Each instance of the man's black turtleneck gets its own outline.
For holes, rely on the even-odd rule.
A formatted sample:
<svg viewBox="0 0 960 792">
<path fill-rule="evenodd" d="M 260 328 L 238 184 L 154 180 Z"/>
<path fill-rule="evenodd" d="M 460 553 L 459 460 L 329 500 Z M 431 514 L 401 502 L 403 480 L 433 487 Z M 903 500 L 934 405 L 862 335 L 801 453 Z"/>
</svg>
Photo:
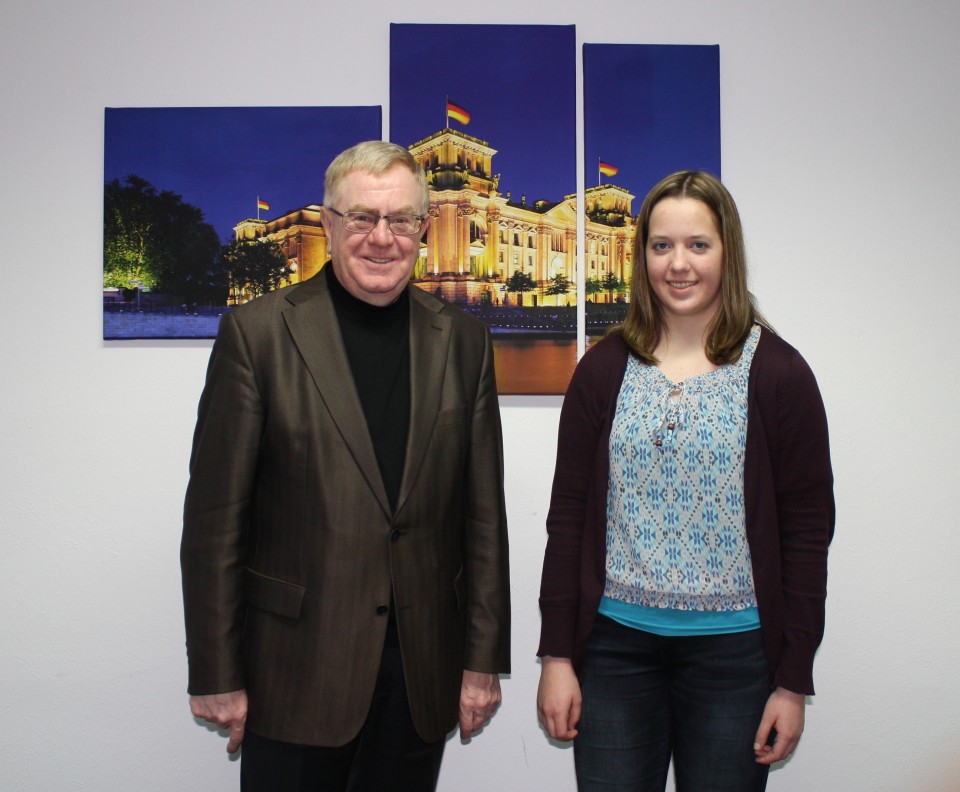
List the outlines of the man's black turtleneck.
<svg viewBox="0 0 960 792">
<path fill-rule="evenodd" d="M 372 305 L 352 296 L 337 278 L 333 264 L 329 262 L 324 269 L 347 356 L 374 448 L 380 471 L 390 504 L 395 508 L 403 473 L 410 412 L 409 294 L 405 288 L 395 302 L 383 307 Z"/>
</svg>

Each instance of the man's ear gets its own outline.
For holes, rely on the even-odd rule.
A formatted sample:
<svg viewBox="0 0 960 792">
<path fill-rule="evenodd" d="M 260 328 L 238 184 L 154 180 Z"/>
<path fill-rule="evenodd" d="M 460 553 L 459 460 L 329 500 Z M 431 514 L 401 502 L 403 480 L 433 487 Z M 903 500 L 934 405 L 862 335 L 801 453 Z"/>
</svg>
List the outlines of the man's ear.
<svg viewBox="0 0 960 792">
<path fill-rule="evenodd" d="M 423 218 L 419 236 L 420 240 L 423 240 L 430 225 L 432 218 L 428 211 Z"/>
<path fill-rule="evenodd" d="M 334 217 L 326 206 L 321 205 L 320 212 L 321 223 L 327 236 L 329 237 L 329 229 Z"/>
</svg>

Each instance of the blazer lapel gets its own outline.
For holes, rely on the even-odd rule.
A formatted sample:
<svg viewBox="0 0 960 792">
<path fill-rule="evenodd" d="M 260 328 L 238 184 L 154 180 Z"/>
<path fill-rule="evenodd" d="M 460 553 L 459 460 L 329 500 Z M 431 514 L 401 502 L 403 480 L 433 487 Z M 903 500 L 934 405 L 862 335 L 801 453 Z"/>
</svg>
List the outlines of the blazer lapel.
<svg viewBox="0 0 960 792">
<path fill-rule="evenodd" d="M 403 477 L 397 501 L 396 512 L 400 511 L 414 486 L 433 432 L 442 393 L 444 373 L 450 339 L 450 317 L 439 312 L 444 305 L 415 287 L 410 287 L 410 309 L 411 413 Z"/>
<path fill-rule="evenodd" d="M 282 312 L 289 331 L 332 418 L 363 475 L 384 512 L 389 516 L 391 512 L 366 422 L 343 345 L 339 325 L 322 270 L 298 289 L 293 289 L 287 299 L 289 304 Z"/>
</svg>

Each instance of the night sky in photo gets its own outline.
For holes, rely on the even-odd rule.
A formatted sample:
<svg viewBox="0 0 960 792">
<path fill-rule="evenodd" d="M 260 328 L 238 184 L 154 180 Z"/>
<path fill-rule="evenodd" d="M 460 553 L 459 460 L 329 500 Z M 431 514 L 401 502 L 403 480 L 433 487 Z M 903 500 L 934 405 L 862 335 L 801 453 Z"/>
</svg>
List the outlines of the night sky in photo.
<svg viewBox="0 0 960 792">
<path fill-rule="evenodd" d="M 585 44 L 583 49 L 584 83 L 585 187 L 598 185 L 598 160 L 618 167 L 617 175 L 601 177 L 601 183 L 620 186 L 635 195 L 632 213 L 637 214 L 646 192 L 663 177 L 682 168 L 706 170 L 720 178 L 720 113 L 719 46 L 697 45 Z"/>
<path fill-rule="evenodd" d="M 260 212 L 261 219 L 271 219 L 288 211 L 322 201 L 324 172 L 332 159 L 341 151 L 361 140 L 381 138 L 381 107 L 112 108 L 105 109 L 105 182 L 135 174 L 147 180 L 159 191 L 168 190 L 180 195 L 185 202 L 200 208 L 223 242 L 234 239 L 233 226 L 244 219 L 257 217 L 257 197 L 267 202 L 271 208 Z"/>
<path fill-rule="evenodd" d="M 500 193 L 510 192 L 513 202 L 525 195 L 528 205 L 541 198 L 555 203 L 576 190 L 576 44 L 574 26 L 524 25 L 422 25 L 392 24 L 390 48 L 390 139 L 406 147 L 445 128 L 447 98 L 471 113 L 467 126 L 451 119 L 449 127 L 482 140 L 498 152 L 493 158 L 493 174 L 501 174 Z"/>
</svg>

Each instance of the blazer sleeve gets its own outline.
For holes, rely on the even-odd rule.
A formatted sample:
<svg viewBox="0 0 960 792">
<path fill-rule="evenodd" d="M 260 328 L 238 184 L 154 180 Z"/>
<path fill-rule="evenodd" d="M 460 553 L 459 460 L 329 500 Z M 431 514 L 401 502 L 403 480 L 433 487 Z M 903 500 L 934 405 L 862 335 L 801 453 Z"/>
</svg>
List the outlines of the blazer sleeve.
<svg viewBox="0 0 960 792">
<path fill-rule="evenodd" d="M 189 675 L 188 692 L 193 695 L 233 691 L 245 687 L 241 647 L 244 607 L 243 580 L 247 535 L 265 411 L 256 380 L 250 351 L 235 315 L 225 313 L 210 357 L 204 389 L 199 404 L 190 465 L 190 478 L 185 500 L 181 552 L 181 565 Z"/>
<path fill-rule="evenodd" d="M 782 598 L 782 633 L 778 668 L 773 669 L 773 683 L 798 693 L 814 694 L 812 671 L 816 651 L 823 637 L 828 547 L 834 533 L 835 509 L 826 412 L 814 374 L 798 352 L 784 343 L 785 351 L 774 367 L 763 402 L 770 457 L 773 466 L 777 525 L 780 552 L 779 563 Z"/>
<path fill-rule="evenodd" d="M 464 513 L 464 561 L 467 590 L 467 621 L 464 669 L 486 673 L 508 673 L 510 669 L 510 601 L 508 537 L 503 484 L 504 474 L 502 435 L 492 342 L 488 328 L 484 328 L 483 354 L 471 421 L 471 432 L 465 478 Z"/>
</svg>

